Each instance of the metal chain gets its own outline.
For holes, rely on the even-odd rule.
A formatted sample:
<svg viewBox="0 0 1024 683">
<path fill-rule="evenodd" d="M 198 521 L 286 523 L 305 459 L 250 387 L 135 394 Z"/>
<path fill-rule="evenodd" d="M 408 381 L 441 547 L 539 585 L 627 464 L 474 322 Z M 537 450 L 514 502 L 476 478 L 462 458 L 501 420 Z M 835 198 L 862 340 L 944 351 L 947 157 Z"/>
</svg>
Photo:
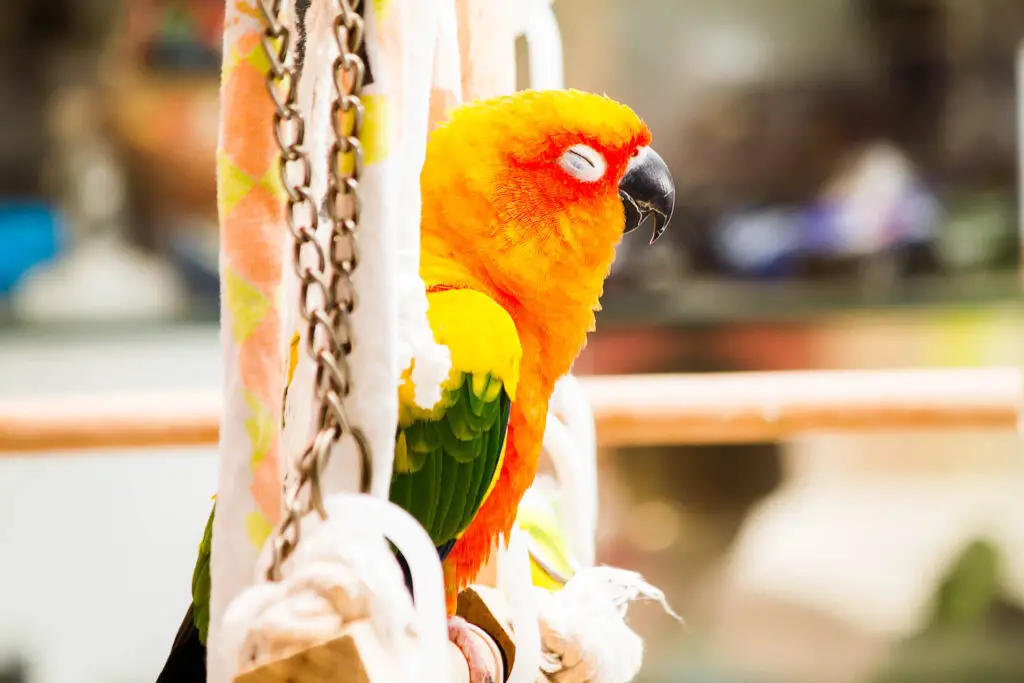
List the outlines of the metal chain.
<svg viewBox="0 0 1024 683">
<path fill-rule="evenodd" d="M 291 30 L 280 19 L 282 0 L 258 0 L 266 24 L 262 44 L 270 65 L 266 83 L 274 106 L 274 133 L 280 152 L 280 178 L 287 194 L 286 221 L 294 240 L 293 264 L 300 281 L 299 313 L 307 326 L 307 352 L 316 364 L 315 396 L 319 404 L 319 431 L 296 463 L 297 483 L 286 495 L 283 517 L 272 542 L 272 561 L 266 578 L 279 580 L 281 564 L 291 555 L 300 539 L 300 520 L 313 509 L 325 519 L 320 476 L 336 444 L 348 434 L 353 439 L 360 459 L 362 492 L 368 492 L 372 473 L 369 447 L 363 432 L 349 423 L 342 403 L 351 391 L 348 357 L 352 350 L 350 315 L 356 309 L 352 277 L 357 264 L 356 239 L 361 207 L 357 198 L 364 157 L 358 139 L 365 113 L 360 98 L 366 68 L 358 53 L 363 37 L 363 19 L 357 12 L 359 0 L 338 0 L 334 31 L 340 53 L 333 66 L 335 100 L 332 106 L 332 128 L 337 138 L 330 149 L 327 207 L 332 226 L 328 255 L 316 236 L 318 213 L 310 190 L 311 164 L 304 143 L 306 124 L 297 106 L 299 72 L 290 56 Z M 292 180 L 296 166 L 299 180 Z M 302 498 L 308 488 L 308 501 Z"/>
</svg>

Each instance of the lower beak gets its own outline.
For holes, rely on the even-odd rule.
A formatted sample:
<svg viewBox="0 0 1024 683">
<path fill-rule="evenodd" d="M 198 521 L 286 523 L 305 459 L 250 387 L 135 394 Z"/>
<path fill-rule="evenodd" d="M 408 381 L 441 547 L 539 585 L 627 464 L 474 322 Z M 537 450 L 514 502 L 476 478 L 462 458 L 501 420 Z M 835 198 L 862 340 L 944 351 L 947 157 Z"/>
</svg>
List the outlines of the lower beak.
<svg viewBox="0 0 1024 683">
<path fill-rule="evenodd" d="M 653 244 L 665 231 L 674 211 L 675 191 L 674 182 L 670 171 L 662 158 L 652 149 L 643 146 L 631 161 L 619 185 L 619 194 L 625 209 L 625 220 L 624 233 L 628 233 L 638 228 L 648 216 L 653 216 L 653 231 L 650 243 Z"/>
</svg>

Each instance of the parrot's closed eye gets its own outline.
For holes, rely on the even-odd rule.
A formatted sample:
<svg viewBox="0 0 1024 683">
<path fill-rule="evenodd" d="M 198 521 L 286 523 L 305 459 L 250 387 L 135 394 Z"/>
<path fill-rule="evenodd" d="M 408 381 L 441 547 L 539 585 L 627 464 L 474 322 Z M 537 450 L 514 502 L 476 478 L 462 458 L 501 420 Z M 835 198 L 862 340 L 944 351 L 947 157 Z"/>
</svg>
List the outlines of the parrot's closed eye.
<svg viewBox="0 0 1024 683">
<path fill-rule="evenodd" d="M 571 176 L 583 182 L 595 182 L 603 177 L 607 166 L 603 156 L 592 148 L 586 145 L 578 144 L 567 149 L 559 159 L 559 164 L 562 169 Z"/>
</svg>

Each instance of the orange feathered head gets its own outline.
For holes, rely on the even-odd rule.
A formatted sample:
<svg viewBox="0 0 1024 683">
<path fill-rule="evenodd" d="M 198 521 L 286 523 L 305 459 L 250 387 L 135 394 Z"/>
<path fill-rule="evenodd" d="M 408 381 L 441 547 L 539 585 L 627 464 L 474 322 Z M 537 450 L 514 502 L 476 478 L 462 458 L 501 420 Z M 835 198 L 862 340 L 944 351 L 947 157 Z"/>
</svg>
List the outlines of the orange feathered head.
<svg viewBox="0 0 1024 683">
<path fill-rule="evenodd" d="M 577 305 L 595 307 L 620 238 L 652 214 L 655 240 L 663 232 L 674 205 L 674 188 L 668 168 L 649 146 L 652 134 L 633 110 L 604 96 L 569 90 L 518 92 L 512 95 L 474 102 L 456 109 L 450 120 L 431 134 L 422 176 L 424 245 L 441 242 L 451 248 L 451 257 L 506 298 L 554 311 Z"/>
</svg>

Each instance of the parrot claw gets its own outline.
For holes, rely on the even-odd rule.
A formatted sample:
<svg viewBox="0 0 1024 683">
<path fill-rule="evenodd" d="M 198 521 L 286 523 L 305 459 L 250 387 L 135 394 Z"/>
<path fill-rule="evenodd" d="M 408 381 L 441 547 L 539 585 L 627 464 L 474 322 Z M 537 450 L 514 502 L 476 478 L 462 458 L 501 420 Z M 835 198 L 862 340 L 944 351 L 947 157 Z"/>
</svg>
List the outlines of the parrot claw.
<svg viewBox="0 0 1024 683">
<path fill-rule="evenodd" d="M 453 616 L 448 619 L 448 630 L 449 640 L 456 645 L 465 657 L 469 671 L 469 683 L 495 683 L 488 663 L 491 653 L 487 651 L 474 634 L 469 624 L 461 617 Z"/>
</svg>

